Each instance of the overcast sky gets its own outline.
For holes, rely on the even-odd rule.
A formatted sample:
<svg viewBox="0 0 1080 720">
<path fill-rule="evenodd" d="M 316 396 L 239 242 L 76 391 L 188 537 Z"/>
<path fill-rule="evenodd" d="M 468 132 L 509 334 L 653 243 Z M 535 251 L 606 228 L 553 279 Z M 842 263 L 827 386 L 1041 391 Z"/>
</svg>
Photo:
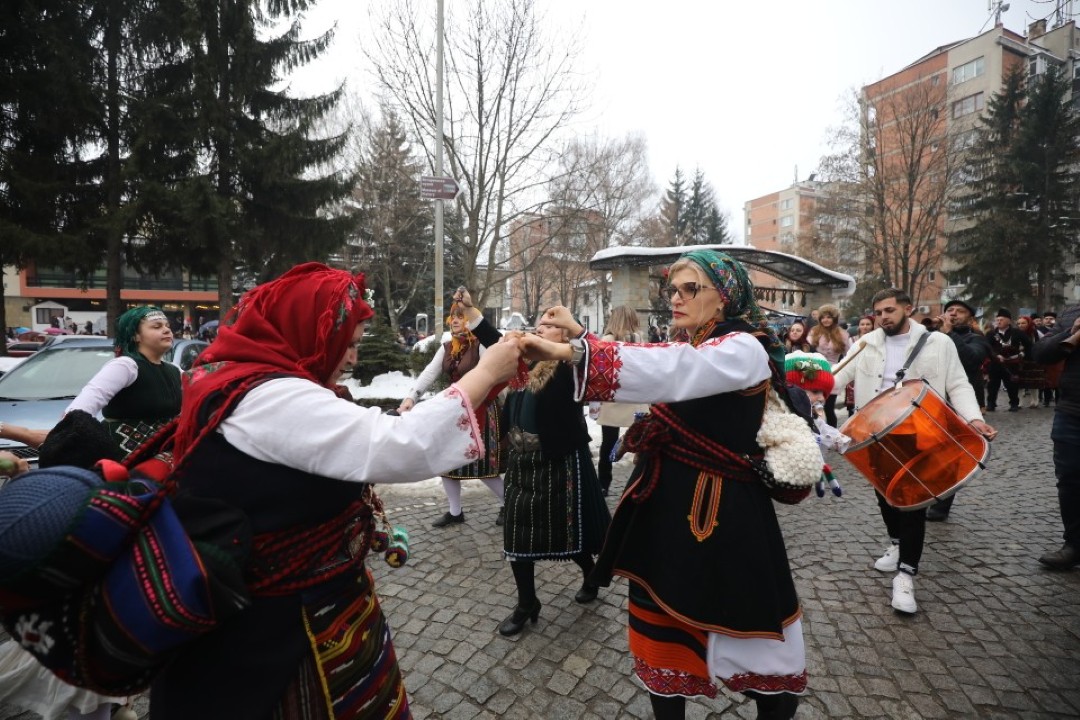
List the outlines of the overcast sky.
<svg viewBox="0 0 1080 720">
<path fill-rule="evenodd" d="M 782 0 L 750 2 L 675 0 L 629 2 L 612 0 L 536 0 L 547 21 L 561 28 L 577 28 L 584 44 L 583 70 L 595 80 L 589 109 L 580 122 L 582 133 L 596 129 L 612 138 L 635 132 L 644 134 L 650 150 L 650 168 L 659 188 L 665 188 L 678 165 L 689 175 L 700 166 L 716 191 L 718 202 L 730 217 L 732 229 L 741 240 L 744 202 L 789 186 L 795 178 L 806 179 L 828 148 L 829 129 L 841 121 L 842 103 L 851 90 L 893 73 L 937 47 L 988 30 L 993 24 L 987 0 Z M 323 89 L 347 77 L 349 87 L 370 103 L 374 84 L 360 48 L 367 32 L 369 7 L 388 0 L 321 0 L 306 21 L 314 32 L 338 22 L 336 43 L 327 55 L 294 79 L 294 87 Z M 1052 25 L 1058 0 L 1012 0 L 1002 19 L 1006 27 L 1022 34 L 1033 19 L 1049 17 Z M 434 16 L 436 1 L 426 0 Z"/>
</svg>

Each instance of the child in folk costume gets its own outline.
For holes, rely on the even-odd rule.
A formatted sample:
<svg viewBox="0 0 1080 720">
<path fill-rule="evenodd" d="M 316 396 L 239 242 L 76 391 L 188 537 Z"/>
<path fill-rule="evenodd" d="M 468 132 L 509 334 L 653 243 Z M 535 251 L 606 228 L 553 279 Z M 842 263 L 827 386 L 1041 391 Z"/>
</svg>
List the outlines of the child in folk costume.
<svg viewBox="0 0 1080 720">
<path fill-rule="evenodd" d="M 819 446 L 843 453 L 850 444 L 850 439 L 828 424 L 823 412 L 823 404 L 834 388 L 834 378 L 831 371 L 831 364 L 822 354 L 797 351 L 788 354 L 785 358 L 785 379 L 789 385 L 799 388 L 805 392 L 811 404 L 813 418 L 818 432 L 817 437 Z M 838 497 L 842 496 L 842 488 L 833 475 L 831 468 L 822 458 L 822 478 L 815 487 L 818 497 L 824 497 L 826 484 L 830 487 L 834 495 Z"/>
<path fill-rule="evenodd" d="M 484 450 L 475 412 L 496 385 L 511 378 L 518 368 L 519 350 L 511 341 L 490 348 L 474 368 L 448 389 L 400 418 L 342 399 L 337 382 L 356 360 L 365 325 L 374 313 L 365 300 L 363 277 L 309 262 L 245 294 L 191 373 L 175 435 L 176 475 L 180 493 L 233 506 L 248 515 L 254 537 L 246 578 L 253 604 L 218 628 L 187 645 L 155 679 L 150 700 L 153 720 L 311 718 L 360 720 L 411 717 L 387 624 L 364 562 L 382 509 L 371 482 L 416 482 L 477 459 Z"/>
<path fill-rule="evenodd" d="M 529 358 L 559 359 L 575 364 L 576 396 L 590 400 L 652 403 L 651 413 L 629 429 L 625 444 L 639 459 L 616 511 L 593 577 L 603 587 L 617 574 L 629 579 L 629 644 L 637 675 L 648 690 L 655 716 L 661 720 L 684 718 L 686 696 L 716 697 L 719 683 L 756 700 L 759 718 L 791 719 L 807 681 L 799 602 L 772 501 L 797 502 L 808 496 L 815 476 L 795 487 L 768 484 L 757 468 L 766 456 L 757 439 L 770 394 L 788 401 L 782 374 L 784 350 L 753 298 L 753 288 L 741 264 L 717 250 L 687 252 L 670 269 L 668 290 L 675 326 L 689 335 L 691 342 L 641 346 L 604 342 L 590 336 L 569 346 L 526 337 L 520 342 Z M 542 319 L 577 334 L 583 331 L 565 308 L 553 308 Z"/>
<path fill-rule="evenodd" d="M 451 383 L 456 382 L 469 370 L 477 365 L 485 347 L 498 342 L 500 335 L 473 305 L 467 289 L 458 288 L 447 321 L 452 336 L 451 340 L 439 347 L 432 359 L 419 376 L 398 409 L 399 414 L 410 411 L 421 397 L 441 374 Z M 496 392 L 477 411 L 486 452 L 471 462 L 443 476 L 442 482 L 449 506 L 448 512 L 431 524 L 438 528 L 465 522 L 461 498 L 461 480 L 480 479 L 496 497 L 500 505 L 496 525 L 502 525 L 504 520 L 504 484 L 501 476 L 499 412 Z"/>
<path fill-rule="evenodd" d="M 529 371 L 527 381 L 508 396 L 505 407 L 509 461 L 506 473 L 506 523 L 504 527 L 504 552 L 509 559 L 519 600 L 511 615 L 499 625 L 499 633 L 509 636 L 520 633 L 528 620 L 537 621 L 541 605 L 535 590 L 535 562 L 539 560 L 572 560 L 583 572 L 583 584 L 574 596 L 577 603 L 589 603 L 596 599 L 599 587 L 587 579 L 594 566 L 593 556 L 599 552 L 611 515 L 603 499 L 589 449 L 590 440 L 581 403 L 573 398 L 573 380 L 571 366 L 554 361 L 536 362 Z M 541 322 L 535 334 L 560 344 L 568 342 L 564 329 Z"/>
</svg>

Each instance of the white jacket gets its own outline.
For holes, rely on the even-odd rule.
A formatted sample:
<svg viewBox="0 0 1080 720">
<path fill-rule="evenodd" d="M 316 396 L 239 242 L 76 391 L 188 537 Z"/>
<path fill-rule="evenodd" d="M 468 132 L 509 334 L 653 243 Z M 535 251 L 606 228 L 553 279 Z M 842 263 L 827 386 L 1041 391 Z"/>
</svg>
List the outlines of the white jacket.
<svg viewBox="0 0 1080 720">
<path fill-rule="evenodd" d="M 933 331 L 906 374 L 906 379 L 923 379 L 947 399 L 957 413 L 968 422 L 983 419 L 973 389 L 968 381 L 952 339 L 944 333 Z M 844 387 L 852 380 L 855 384 L 855 405 L 857 409 L 863 407 L 872 400 L 881 388 L 885 366 L 885 333 L 880 327 L 861 338 L 867 345 L 853 360 L 835 374 L 835 387 Z M 909 319 L 909 341 L 905 349 L 905 361 L 920 336 L 928 332 L 924 326 Z M 849 352 L 856 352 L 854 346 Z"/>
</svg>

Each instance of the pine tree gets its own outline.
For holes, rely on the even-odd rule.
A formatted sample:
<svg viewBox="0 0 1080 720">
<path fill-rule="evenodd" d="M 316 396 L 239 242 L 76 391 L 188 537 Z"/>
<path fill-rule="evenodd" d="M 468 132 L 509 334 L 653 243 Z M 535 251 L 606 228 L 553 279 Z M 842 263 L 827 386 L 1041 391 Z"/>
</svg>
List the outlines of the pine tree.
<svg viewBox="0 0 1080 720">
<path fill-rule="evenodd" d="M 394 371 L 408 371 L 408 359 L 397 342 L 397 331 L 377 312 L 375 317 L 368 323 L 358 356 L 358 361 L 353 370 L 353 378 L 364 384 L 370 383 L 373 378 L 379 375 Z"/>
<path fill-rule="evenodd" d="M 92 137 L 100 108 L 93 87 L 94 49 L 91 43 L 90 13 L 86 5 L 59 0 L 8 0 L 0 5 L 0 127 L 0 266 L 24 267 L 32 260 L 41 266 L 58 265 L 85 273 L 97 265 L 102 250 L 91 225 L 100 202 L 95 189 L 95 169 L 85 161 L 83 148 Z M 5 308 L 0 303 L 0 327 L 7 327 Z"/>
<path fill-rule="evenodd" d="M 354 263 L 367 274 L 372 288 L 384 303 L 391 327 L 396 329 L 414 301 L 422 301 L 425 307 L 434 301 L 427 291 L 434 286 L 432 257 L 434 241 L 431 202 L 420 199 L 417 178 L 423 174 L 424 165 L 414 154 L 397 115 L 387 107 L 382 122 L 368 133 L 362 148 L 352 206 L 358 218 L 357 241 L 349 262 Z M 444 268 L 461 267 L 447 262 L 444 257 Z"/>
<path fill-rule="evenodd" d="M 708 244 L 727 244 L 731 243 L 731 237 L 728 228 L 728 220 L 726 216 L 720 212 L 719 208 L 714 204 L 710 210 L 706 219 L 705 236 L 704 242 Z"/>
<path fill-rule="evenodd" d="M 330 44 L 332 33 L 301 41 L 299 16 L 315 3 L 311 0 L 264 4 L 253 0 L 186 0 L 174 20 L 181 32 L 183 56 L 174 57 L 173 72 L 156 78 L 158 87 L 181 123 L 162 113 L 144 127 L 138 148 L 147 155 L 141 166 L 146 169 L 165 157 L 164 171 L 153 178 L 154 202 L 144 206 L 140 226 L 152 230 L 142 262 L 159 264 L 183 263 L 197 273 L 212 271 L 218 276 L 220 304 L 223 312 L 233 305 L 233 281 L 239 270 L 259 281 L 270 279 L 299 261 L 323 258 L 341 247 L 354 222 L 350 216 L 329 216 L 324 210 L 347 196 L 353 185 L 353 177 L 327 170 L 342 151 L 346 135 L 319 137 L 315 130 L 320 120 L 338 104 L 342 89 L 311 98 L 296 98 L 275 89 L 284 73 L 317 57 Z M 275 21 L 291 21 L 282 33 L 268 37 L 268 24 Z"/>
<path fill-rule="evenodd" d="M 662 200 L 660 210 L 660 219 L 665 231 L 663 240 L 666 246 L 680 245 L 685 241 L 687 226 L 687 218 L 685 212 L 688 199 L 684 179 L 681 168 L 677 167 L 673 178 Z"/>
<path fill-rule="evenodd" d="M 1051 69 L 1024 88 L 1024 74 L 1018 70 L 1008 75 L 1002 89 L 991 100 L 966 161 L 966 191 L 954 201 L 954 211 L 971 212 L 973 224 L 953 234 L 954 254 L 961 263 L 957 273 L 966 284 L 966 293 L 976 304 L 1010 307 L 1031 303 L 1052 307 L 1051 289 L 1067 256 L 1073 251 L 1080 220 L 1075 212 L 1077 193 L 1076 163 L 1080 158 L 1080 121 L 1067 99 L 1068 84 L 1055 69 Z"/>
<path fill-rule="evenodd" d="M 699 168 L 695 173 L 691 186 L 690 196 L 684 212 L 686 243 L 699 244 L 721 244 L 729 241 L 726 224 L 726 220 L 717 207 L 714 190 L 706 180 L 703 171 Z"/>
</svg>

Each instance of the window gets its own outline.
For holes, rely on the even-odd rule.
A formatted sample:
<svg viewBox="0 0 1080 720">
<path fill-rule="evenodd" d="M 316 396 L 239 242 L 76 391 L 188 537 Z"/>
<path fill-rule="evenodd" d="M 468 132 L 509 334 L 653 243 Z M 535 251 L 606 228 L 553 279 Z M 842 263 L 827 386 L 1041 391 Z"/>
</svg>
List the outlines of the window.
<svg viewBox="0 0 1080 720">
<path fill-rule="evenodd" d="M 952 82 L 953 85 L 959 84 L 984 74 L 984 58 L 980 57 L 953 69 Z"/>
<path fill-rule="evenodd" d="M 952 117 L 955 119 L 983 110 L 984 106 L 984 94 L 980 92 L 961 99 L 954 102 L 952 106 Z"/>
<path fill-rule="evenodd" d="M 64 310 L 59 308 L 35 308 L 35 324 L 42 325 L 49 325 L 54 318 L 63 319 L 64 315 Z"/>
<path fill-rule="evenodd" d="M 790 245 L 794 244 L 795 239 L 793 234 L 789 232 L 781 233 L 780 239 L 781 245 Z"/>
<path fill-rule="evenodd" d="M 789 198 L 780 201 L 780 210 L 788 210 L 792 209 L 793 205 L 793 199 Z"/>
<path fill-rule="evenodd" d="M 954 137 L 952 143 L 954 152 L 962 152 L 973 147 L 977 141 L 978 135 L 976 128 L 958 133 Z"/>
<path fill-rule="evenodd" d="M 780 223 L 781 227 L 789 227 L 793 226 L 793 216 L 787 215 L 782 217 Z"/>
</svg>

